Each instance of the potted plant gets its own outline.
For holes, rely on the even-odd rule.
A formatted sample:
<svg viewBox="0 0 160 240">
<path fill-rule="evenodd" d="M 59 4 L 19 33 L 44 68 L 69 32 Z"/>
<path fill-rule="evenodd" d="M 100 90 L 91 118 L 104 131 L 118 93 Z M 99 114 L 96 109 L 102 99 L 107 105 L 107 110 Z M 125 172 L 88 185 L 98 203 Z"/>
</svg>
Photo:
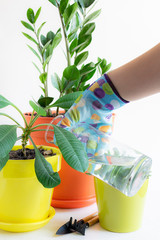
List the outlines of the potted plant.
<svg viewBox="0 0 160 240">
<path fill-rule="evenodd" d="M 62 31 L 65 44 L 66 66 L 64 69 L 61 77 L 60 78 L 56 72 L 51 77 L 52 84 L 59 92 L 59 96 L 58 100 L 54 101 L 53 97 L 42 96 L 34 103 L 35 107 L 41 107 L 47 109 L 47 117 L 40 116 L 36 121 L 35 124 L 46 123 L 53 121 L 54 117 L 64 113 L 69 109 L 81 93 L 89 86 L 89 82 L 97 71 L 101 75 L 108 71 L 110 68 L 111 64 L 104 59 L 98 58 L 96 63 L 92 62 L 86 62 L 90 53 L 86 50 L 92 42 L 92 35 L 95 29 L 94 19 L 99 16 L 101 10 L 92 11 L 95 0 L 90 1 L 86 0 L 70 1 L 63 0 L 59 1 L 55 0 L 49 0 L 54 7 L 56 7 L 60 21 L 62 30 L 59 29 L 55 35 L 52 31 L 48 32 L 46 36 L 40 35 L 44 22 L 36 29 L 36 21 L 40 13 L 40 7 L 35 15 L 32 9 L 27 9 L 27 16 L 28 22 L 21 21 L 22 23 L 33 35 L 33 37 L 23 32 L 23 34 L 38 47 L 38 51 L 29 46 L 31 50 L 41 62 L 43 73 L 35 63 L 34 64 L 40 74 L 39 78 L 44 85 L 48 86 L 47 82 L 48 80 L 48 68 L 50 60 L 53 55 L 53 46 L 57 46 L 62 38 L 61 31 Z M 68 166 L 62 157 L 62 167 L 60 173 L 62 184 L 58 186 L 54 192 L 52 206 L 69 208 L 86 206 L 96 202 L 93 177 L 79 173 Z M 31 135 L 36 144 L 43 144 L 53 146 L 53 144 L 47 143 L 45 139 L 45 132 L 41 131 L 39 132 L 35 132 Z M 76 191 L 69 191 L 70 187 L 73 182 L 73 179 L 78 188 L 74 188 Z M 31 117 L 31 113 L 26 113 L 25 116 L 28 123 Z M 47 70 L 43 70 L 44 61 L 48 61 L 46 65 Z M 56 124 L 61 118 L 55 119 L 53 124 Z M 42 87 L 43 92 L 45 93 L 45 87 Z M 57 109 L 51 111 L 52 108 Z M 59 109 L 65 109 L 63 111 Z"/>
<path fill-rule="evenodd" d="M 1 218 L 0 228 L 9 231 L 21 232 L 24 231 L 30 231 L 38 228 L 44 225 L 53 217 L 55 213 L 54 209 L 50 206 L 53 190 L 54 187 L 60 184 L 60 178 L 57 172 L 60 170 L 61 156 L 60 150 L 65 157 L 65 159 L 71 167 L 82 172 L 86 171 L 88 167 L 88 160 L 82 144 L 78 140 L 72 133 L 53 125 L 54 130 L 57 143 L 60 149 L 50 147 L 42 146 L 38 149 L 38 148 L 30 136 L 32 132 L 44 130 L 38 129 L 41 125 L 32 126 L 40 114 L 45 116 L 46 112 L 42 107 L 36 108 L 37 112 L 36 116 L 34 116 L 34 110 L 33 110 L 31 119 L 28 125 L 22 111 L 10 101 L 1 95 L 0 96 L 0 109 L 10 106 L 17 110 L 24 121 L 24 127 L 13 117 L 5 113 L 0 112 L 0 115 L 8 118 L 13 121 L 14 125 L 0 125 L 0 220 Z M 17 140 L 21 140 L 21 145 L 17 146 L 15 144 Z M 23 132 L 17 137 L 17 129 Z M 32 145 L 27 145 L 28 139 L 31 139 Z M 35 104 L 31 101 L 29 101 L 31 105 Z M 67 147 L 70 146 L 72 141 L 72 147 Z"/>
</svg>

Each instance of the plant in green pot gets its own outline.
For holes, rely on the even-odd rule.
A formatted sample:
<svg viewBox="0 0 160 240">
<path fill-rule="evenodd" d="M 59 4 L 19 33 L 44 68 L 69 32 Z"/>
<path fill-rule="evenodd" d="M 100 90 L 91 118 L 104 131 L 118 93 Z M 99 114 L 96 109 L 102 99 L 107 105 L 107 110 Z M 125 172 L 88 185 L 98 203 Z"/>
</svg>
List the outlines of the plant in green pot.
<svg viewBox="0 0 160 240">
<path fill-rule="evenodd" d="M 52 147 L 42 146 L 40 147 L 35 144 L 31 136 L 31 132 L 44 131 L 43 129 L 38 129 L 44 125 L 34 125 L 34 123 L 40 115 L 46 116 L 46 112 L 42 107 L 37 108 L 37 113 L 34 117 L 34 109 L 29 124 L 28 124 L 21 110 L 10 101 L 1 95 L 0 96 L 0 109 L 10 106 L 14 108 L 19 115 L 18 120 L 6 113 L 0 112 L 0 116 L 9 118 L 13 123 L 13 125 L 0 125 L 0 221 L 0 229 L 15 232 L 22 232 L 34 230 L 43 226 L 53 217 L 55 213 L 54 208 L 50 207 L 51 200 L 52 198 L 53 188 L 60 184 L 60 178 L 58 172 L 61 166 L 61 156 L 64 155 L 66 160 L 70 166 L 79 171 L 84 172 L 88 169 L 88 160 L 82 144 L 73 134 L 63 129 L 53 125 L 55 135 L 57 143 L 60 149 Z M 24 127 L 19 122 L 21 116 L 24 122 Z M 21 140 L 21 145 L 16 145 L 16 140 Z M 27 145 L 29 138 L 33 145 Z M 33 105 L 32 100 L 29 104 Z M 20 130 L 22 134 L 18 134 Z"/>
</svg>

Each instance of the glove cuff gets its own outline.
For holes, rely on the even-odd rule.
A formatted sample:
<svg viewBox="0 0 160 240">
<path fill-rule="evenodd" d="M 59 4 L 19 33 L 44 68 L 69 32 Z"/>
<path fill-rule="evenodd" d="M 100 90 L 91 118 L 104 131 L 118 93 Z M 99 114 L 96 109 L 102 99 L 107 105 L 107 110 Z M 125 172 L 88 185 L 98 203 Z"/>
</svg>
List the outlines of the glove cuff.
<svg viewBox="0 0 160 240">
<path fill-rule="evenodd" d="M 104 76 L 108 84 L 109 84 L 113 91 L 117 96 L 119 98 L 125 103 L 129 103 L 130 102 L 121 97 L 119 93 L 116 88 L 107 74 L 104 74 Z"/>
</svg>

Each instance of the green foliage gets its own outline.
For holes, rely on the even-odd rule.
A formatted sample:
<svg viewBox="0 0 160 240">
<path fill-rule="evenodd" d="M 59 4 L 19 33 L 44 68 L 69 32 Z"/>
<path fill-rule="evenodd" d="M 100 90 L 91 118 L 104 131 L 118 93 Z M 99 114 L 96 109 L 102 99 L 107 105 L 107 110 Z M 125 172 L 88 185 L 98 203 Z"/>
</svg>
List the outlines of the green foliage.
<svg viewBox="0 0 160 240">
<path fill-rule="evenodd" d="M 29 137 L 31 141 L 35 150 L 35 170 L 37 178 L 42 185 L 46 188 L 52 188 L 60 184 L 60 178 L 57 172 L 54 172 L 50 163 L 46 161 L 43 155 L 40 153 L 30 135 L 32 132 L 39 131 L 46 131 L 43 129 L 39 129 L 44 125 L 48 125 L 54 127 L 55 134 L 57 143 L 65 159 L 70 166 L 79 171 L 82 172 L 86 171 L 88 164 L 88 159 L 83 146 L 81 142 L 71 133 L 57 126 L 49 124 L 45 124 L 33 125 L 38 117 L 41 115 L 46 114 L 46 108 L 53 100 L 53 98 L 45 98 L 41 97 L 39 101 L 42 101 L 43 108 L 37 103 L 30 101 L 30 103 L 34 109 L 38 113 L 34 116 L 34 111 L 32 112 L 32 116 L 29 123 L 27 123 L 24 116 L 20 109 L 8 100 L 1 95 L 0 96 L 0 107 L 1 109 L 10 105 L 20 114 L 24 121 L 24 128 L 22 125 L 18 124 L 16 120 L 10 116 L 4 113 L 0 113 L 0 116 L 4 116 L 10 118 L 14 123 L 14 125 L 0 125 L 0 171 L 4 167 L 7 162 L 9 158 L 9 153 L 12 149 L 16 142 L 16 141 L 21 139 L 22 143 L 22 149 L 25 156 L 25 150 Z M 70 102 L 68 100 L 68 106 L 72 104 L 71 102 L 75 100 L 79 96 L 78 92 L 74 94 L 73 93 L 69 96 Z M 17 129 L 20 129 L 23 133 L 19 136 L 17 136 Z"/>
<path fill-rule="evenodd" d="M 36 11 L 38 12 L 34 13 L 33 9 L 29 8 L 27 11 L 27 18 L 29 22 L 29 23 L 25 21 L 21 21 L 21 22 L 26 29 L 30 31 L 32 35 L 23 32 L 23 35 L 29 40 L 33 43 L 36 44 L 36 48 L 29 45 L 27 45 L 32 52 L 38 59 L 40 63 L 41 67 L 40 67 L 35 63 L 33 63 L 40 75 L 39 76 L 40 81 L 42 85 L 43 86 L 40 86 L 42 90 L 44 95 L 42 96 L 46 99 L 49 99 L 48 92 L 48 77 L 49 65 L 53 55 L 54 50 L 58 45 L 61 41 L 62 37 L 60 30 L 58 30 L 55 34 L 53 31 L 49 31 L 45 36 L 41 33 L 42 29 L 46 22 L 41 23 L 37 30 L 36 22 L 40 15 L 41 11 L 41 7 Z M 42 102 L 42 105 L 38 106 L 35 103 L 31 101 L 30 104 L 34 110 L 38 110 L 44 117 L 44 111 L 46 111 L 46 115 L 48 115 L 49 116 L 51 111 L 45 109 L 44 106 L 44 100 L 43 102 L 41 98 L 40 105 Z M 52 4 L 56 6 L 56 1 L 51 1 Z M 45 105 L 48 101 L 45 100 Z"/>
<path fill-rule="evenodd" d="M 57 106 L 57 115 L 59 112 L 59 107 L 60 107 L 66 110 L 66 103 L 70 101 L 65 98 L 66 102 L 61 101 L 61 97 L 66 96 L 70 97 L 69 94 L 85 90 L 88 86 L 88 81 L 92 79 L 96 72 L 97 72 L 101 75 L 108 71 L 112 65 L 104 59 L 98 58 L 96 62 L 87 62 L 89 56 L 89 52 L 87 49 L 91 44 L 96 25 L 94 21 L 100 14 L 101 10 L 99 9 L 95 11 L 92 10 L 95 5 L 95 0 L 76 0 L 72 1 L 68 0 L 48 0 L 57 10 L 57 14 L 59 14 L 59 19 L 61 24 L 61 28 L 60 27 L 55 34 L 51 29 L 45 35 L 41 33 L 42 29 L 46 22 L 42 22 L 37 29 L 36 22 L 40 15 L 41 7 L 34 13 L 33 9 L 29 8 L 27 11 L 27 18 L 29 22 L 21 21 L 24 27 L 31 32 L 32 36 L 25 32 L 23 35 L 34 44 L 34 47 L 28 45 L 29 48 L 36 57 L 40 63 L 41 67 L 35 63 L 33 63 L 39 74 L 39 79 L 42 85 L 41 88 L 44 94 L 35 103 L 30 101 L 30 104 L 35 111 L 37 110 L 44 114 L 39 107 L 44 108 L 48 117 L 51 113 L 50 107 L 54 107 Z M 67 67 L 64 68 L 60 77 L 56 72 L 51 77 L 51 82 L 54 88 L 58 89 L 60 101 L 51 104 L 50 100 L 51 98 L 48 94 L 48 71 L 51 59 L 54 53 L 54 49 L 58 46 L 62 38 L 61 29 L 62 28 L 66 49 L 65 53 L 67 61 Z"/>
</svg>

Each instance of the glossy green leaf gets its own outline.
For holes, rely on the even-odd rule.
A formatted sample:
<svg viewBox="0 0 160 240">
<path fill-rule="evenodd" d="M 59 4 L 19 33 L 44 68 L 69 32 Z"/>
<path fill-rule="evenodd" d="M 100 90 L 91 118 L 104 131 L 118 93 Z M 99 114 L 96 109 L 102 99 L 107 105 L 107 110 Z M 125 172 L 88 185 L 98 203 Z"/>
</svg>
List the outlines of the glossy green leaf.
<svg viewBox="0 0 160 240">
<path fill-rule="evenodd" d="M 27 17 L 31 24 L 32 22 L 32 25 L 35 21 L 34 13 L 33 9 L 29 8 L 27 11 Z"/>
<path fill-rule="evenodd" d="M 27 34 L 23 32 L 21 33 L 27 38 L 33 42 L 37 45 L 38 45 L 38 43 L 34 38 Z"/>
<path fill-rule="evenodd" d="M 48 162 L 40 152 L 34 143 L 31 137 L 30 138 L 30 139 L 34 147 L 35 151 L 35 170 L 37 178 L 42 185 L 46 188 L 53 188 L 60 184 L 60 178 L 58 173 L 53 171 L 52 165 Z"/>
<path fill-rule="evenodd" d="M 34 18 L 34 23 L 35 23 L 39 16 L 41 11 L 41 6 L 37 11 Z"/>
<path fill-rule="evenodd" d="M 42 45 L 45 46 L 47 42 L 47 38 L 43 35 L 41 35 L 40 38 Z"/>
<path fill-rule="evenodd" d="M 46 40 L 47 38 L 47 42 L 51 40 L 51 44 L 55 36 L 54 32 L 50 31 L 47 33 Z"/>
<path fill-rule="evenodd" d="M 82 7 L 86 8 L 90 7 L 93 3 L 94 2 L 96 1 L 94 0 L 78 0 L 80 3 Z"/>
<path fill-rule="evenodd" d="M 88 23 L 88 22 L 92 21 L 100 15 L 101 11 L 100 9 L 92 13 L 88 16 L 86 17 L 83 23 L 84 24 Z"/>
<path fill-rule="evenodd" d="M 54 98 L 50 97 L 40 97 L 38 101 L 38 103 L 40 106 L 45 108 L 46 107 L 52 102 Z"/>
<path fill-rule="evenodd" d="M 35 55 L 39 60 L 41 63 L 41 58 L 37 52 L 36 53 L 36 49 L 35 51 L 31 46 L 27 45 L 29 48 Z"/>
<path fill-rule="evenodd" d="M 71 5 L 66 8 L 63 15 L 65 24 L 67 26 L 76 12 L 78 7 L 78 5 L 79 4 L 75 3 Z"/>
<path fill-rule="evenodd" d="M 0 158 L 0 172 L 6 164 L 9 159 L 9 154 L 7 154 L 4 158 Z"/>
<path fill-rule="evenodd" d="M 75 51 L 78 44 L 78 40 L 79 39 L 75 38 L 70 45 L 69 49 L 70 53 L 73 53 L 74 51 L 74 49 Z"/>
<path fill-rule="evenodd" d="M 54 131 L 57 144 L 66 162 L 74 169 L 81 172 L 85 172 L 87 170 L 88 166 L 88 158 L 84 147 L 82 143 L 70 132 L 66 130 L 55 125 L 51 125 L 54 127 Z"/>
<path fill-rule="evenodd" d="M 0 159 L 2 159 L 6 157 L 9 153 L 13 147 L 15 143 L 17 140 L 17 135 L 16 130 L 17 132 L 17 126 L 15 125 L 0 125 Z"/>
<path fill-rule="evenodd" d="M 69 42 L 71 42 L 74 38 L 75 40 L 76 35 L 78 30 L 80 29 L 82 20 L 81 19 L 78 12 L 76 12 L 73 17 L 70 23 L 69 28 L 67 32 L 67 34 Z"/>
<path fill-rule="evenodd" d="M 56 101 L 52 106 L 53 107 L 60 107 L 66 110 L 68 110 L 73 104 L 76 100 L 83 92 L 82 91 L 78 91 L 76 92 L 70 93 L 63 96 Z"/>
<path fill-rule="evenodd" d="M 92 36 L 90 35 L 82 35 L 84 36 L 80 36 L 78 40 L 78 43 L 76 51 L 79 52 L 80 52 L 86 48 L 91 42 L 92 40 Z"/>
<path fill-rule="evenodd" d="M 52 43 L 52 47 L 54 50 L 61 41 L 62 37 L 62 36 L 61 32 L 58 32 L 55 36 Z"/>
<path fill-rule="evenodd" d="M 34 32 L 34 28 L 28 23 L 24 21 L 22 21 L 20 22 L 24 25 L 23 26 L 30 30 Z"/>
<path fill-rule="evenodd" d="M 38 105 L 34 102 L 30 100 L 29 103 L 31 107 L 32 107 L 34 111 L 36 111 L 38 115 L 45 116 L 46 116 L 46 112 L 42 107 Z"/>
<path fill-rule="evenodd" d="M 37 31 L 37 33 L 38 39 L 42 28 L 45 24 L 47 22 L 43 22 L 40 26 Z"/>
<path fill-rule="evenodd" d="M 39 77 L 40 81 L 44 84 L 46 82 L 47 78 L 47 72 L 42 73 Z"/>
<path fill-rule="evenodd" d="M 60 8 L 60 13 L 63 14 L 70 0 L 61 0 L 60 3 L 59 10 Z"/>
<path fill-rule="evenodd" d="M 89 54 L 87 50 L 86 52 L 84 52 L 80 54 L 75 58 L 75 62 L 74 62 L 76 66 L 81 64 L 87 59 Z"/>
<path fill-rule="evenodd" d="M 65 70 L 63 72 L 63 77 L 67 79 L 68 81 L 72 81 L 77 80 L 80 78 L 80 72 L 76 66 L 75 65 L 71 65 L 71 66 L 65 68 Z"/>
<path fill-rule="evenodd" d="M 95 29 L 95 23 L 89 23 L 85 25 L 81 30 L 79 36 L 80 37 L 84 35 L 90 35 Z"/>
<path fill-rule="evenodd" d="M 61 91 L 61 81 L 57 73 L 54 73 L 51 77 L 51 82 L 54 88 L 55 87 L 60 93 Z"/>
<path fill-rule="evenodd" d="M 0 96 L 0 108 L 3 108 L 9 105 L 12 105 L 12 103 L 4 97 L 1 95 Z"/>
</svg>

